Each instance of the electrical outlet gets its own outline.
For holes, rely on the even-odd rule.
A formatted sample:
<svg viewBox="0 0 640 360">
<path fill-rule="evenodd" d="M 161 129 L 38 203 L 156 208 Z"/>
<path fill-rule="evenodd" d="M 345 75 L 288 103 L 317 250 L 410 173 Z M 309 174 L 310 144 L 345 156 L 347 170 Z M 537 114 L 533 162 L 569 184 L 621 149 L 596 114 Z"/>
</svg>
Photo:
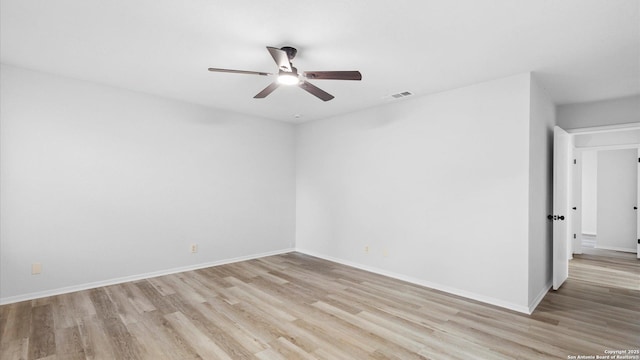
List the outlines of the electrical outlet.
<svg viewBox="0 0 640 360">
<path fill-rule="evenodd" d="M 192 243 L 190 249 L 191 253 L 197 253 L 198 251 L 198 244 L 194 243 Z"/>
<path fill-rule="evenodd" d="M 42 270 L 42 266 L 41 263 L 33 263 L 32 266 L 32 275 L 36 275 L 41 274 Z"/>
</svg>

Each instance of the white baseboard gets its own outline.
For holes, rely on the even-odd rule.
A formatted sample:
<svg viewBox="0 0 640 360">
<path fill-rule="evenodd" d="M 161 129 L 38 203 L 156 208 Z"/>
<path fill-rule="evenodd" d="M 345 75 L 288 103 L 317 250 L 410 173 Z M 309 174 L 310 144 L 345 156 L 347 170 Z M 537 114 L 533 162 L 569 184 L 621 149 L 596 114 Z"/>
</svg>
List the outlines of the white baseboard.
<svg viewBox="0 0 640 360">
<path fill-rule="evenodd" d="M 591 248 L 595 248 L 596 246 L 596 234 L 584 233 L 583 233 L 581 237 L 581 243 L 583 247 Z"/>
<path fill-rule="evenodd" d="M 547 283 L 541 290 L 534 300 L 533 300 L 529 306 L 528 314 L 532 314 L 535 309 L 540 303 L 552 287 L 552 283 Z"/>
<path fill-rule="evenodd" d="M 504 308 L 530 315 L 538 304 L 542 299 L 548 290 L 548 288 L 538 296 L 540 299 L 535 298 L 538 303 L 535 302 L 528 307 L 474 293 L 427 281 L 384 270 L 377 268 L 364 265 L 346 260 L 336 258 L 304 249 L 296 248 L 295 251 L 311 256 L 334 262 L 381 275 L 444 292 Z"/>
<path fill-rule="evenodd" d="M 637 249 L 633 248 L 629 248 L 613 247 L 597 245 L 597 243 L 595 247 L 596 249 L 609 250 L 618 251 L 622 252 L 637 253 Z"/>
<path fill-rule="evenodd" d="M 14 296 L 0 298 L 0 305 L 13 303 L 69 293 L 111 285 L 157 277 L 172 274 L 200 269 L 227 264 L 287 253 L 295 250 L 292 248 L 273 251 L 220 260 L 193 265 L 175 268 L 140 274 L 101 281 L 75 285 L 66 287 Z"/>
<path fill-rule="evenodd" d="M 128 282 L 141 280 L 188 271 L 238 262 L 287 253 L 295 251 L 312 256 L 374 273 L 433 289 L 464 297 L 470 299 L 527 314 L 531 314 L 547 293 L 551 285 L 546 286 L 538 295 L 529 307 L 526 307 L 501 300 L 423 280 L 364 265 L 298 248 L 290 248 L 279 250 L 227 259 L 147 273 L 82 284 L 61 288 L 31 293 L 8 297 L 0 298 L 0 305 L 13 303 L 69 293 Z"/>
</svg>

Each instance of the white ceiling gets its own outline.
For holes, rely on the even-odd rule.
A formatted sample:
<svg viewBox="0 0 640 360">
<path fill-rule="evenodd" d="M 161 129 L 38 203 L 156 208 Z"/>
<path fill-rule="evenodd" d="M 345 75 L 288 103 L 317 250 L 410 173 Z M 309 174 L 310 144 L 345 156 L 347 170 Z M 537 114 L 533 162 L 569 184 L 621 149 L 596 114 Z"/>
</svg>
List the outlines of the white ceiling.
<svg viewBox="0 0 640 360">
<path fill-rule="evenodd" d="M 537 72 L 553 100 L 558 104 L 590 101 L 640 94 L 640 1 L 636 0 L 334 0 L 312 1 L 198 0 L 0 0 L 0 60 L 5 63 L 268 118 L 294 122 L 317 119 L 391 102 L 388 95 L 403 91 L 424 95 L 528 71 Z M 335 96 L 334 100 L 324 103 L 299 88 L 281 88 L 265 99 L 252 98 L 273 80 L 267 77 L 207 72 L 208 67 L 274 72 L 276 67 L 265 46 L 295 46 L 299 52 L 293 63 L 300 70 L 361 70 L 363 81 L 316 80 L 311 82 Z"/>
</svg>

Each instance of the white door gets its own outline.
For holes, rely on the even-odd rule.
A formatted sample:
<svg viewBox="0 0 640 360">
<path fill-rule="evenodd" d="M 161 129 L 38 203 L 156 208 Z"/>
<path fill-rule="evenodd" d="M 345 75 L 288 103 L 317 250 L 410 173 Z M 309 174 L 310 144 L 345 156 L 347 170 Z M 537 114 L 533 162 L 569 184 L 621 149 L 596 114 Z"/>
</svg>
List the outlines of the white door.
<svg viewBox="0 0 640 360">
<path fill-rule="evenodd" d="M 598 151 L 597 208 L 597 237 L 596 246 L 599 248 L 618 251 L 635 252 L 637 245 L 637 210 L 633 209 L 637 206 L 637 162 L 637 149 L 633 148 L 606 150 Z"/>
<path fill-rule="evenodd" d="M 638 161 L 636 164 L 637 168 L 637 196 L 635 209 L 636 211 L 636 223 L 637 239 L 636 237 L 637 243 L 637 258 L 640 259 L 640 209 L 637 208 L 640 207 L 640 148 L 637 149 Z"/>
<path fill-rule="evenodd" d="M 571 172 L 573 147 L 572 144 L 572 137 L 564 130 L 556 126 L 554 129 L 554 150 L 553 193 L 553 208 L 554 214 L 552 215 L 553 227 L 553 289 L 557 291 L 568 277 L 569 246 L 571 245 L 570 236 L 571 227 L 569 219 L 571 214 L 569 210 L 571 187 Z"/>
</svg>

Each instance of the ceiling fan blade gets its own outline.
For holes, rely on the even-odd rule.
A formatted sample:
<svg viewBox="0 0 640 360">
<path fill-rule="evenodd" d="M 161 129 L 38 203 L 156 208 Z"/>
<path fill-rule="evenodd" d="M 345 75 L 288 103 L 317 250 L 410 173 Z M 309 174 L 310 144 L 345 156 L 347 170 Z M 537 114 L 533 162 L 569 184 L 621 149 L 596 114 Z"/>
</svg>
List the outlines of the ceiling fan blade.
<svg viewBox="0 0 640 360">
<path fill-rule="evenodd" d="M 313 95 L 324 101 L 328 101 L 334 98 L 334 96 L 315 86 L 308 82 L 304 81 L 302 81 L 299 85 L 299 87 Z"/>
<path fill-rule="evenodd" d="M 292 71 L 290 62 L 287 53 L 283 50 L 277 48 L 271 47 L 266 47 L 276 63 L 279 69 L 283 71 L 290 72 Z"/>
<path fill-rule="evenodd" d="M 314 79 L 314 80 L 318 79 L 341 80 L 361 80 L 363 75 L 358 71 L 305 71 L 304 74 L 308 79 Z"/>
<path fill-rule="evenodd" d="M 253 97 L 255 98 L 264 98 L 270 94 L 279 87 L 279 86 L 278 82 L 274 82 L 272 83 L 260 92 Z"/>
<path fill-rule="evenodd" d="M 259 75 L 263 76 L 274 75 L 270 73 L 252 71 L 236 70 L 229 69 L 213 68 L 208 68 L 209 71 L 214 72 L 235 73 L 240 74 L 244 74 Z"/>
</svg>

